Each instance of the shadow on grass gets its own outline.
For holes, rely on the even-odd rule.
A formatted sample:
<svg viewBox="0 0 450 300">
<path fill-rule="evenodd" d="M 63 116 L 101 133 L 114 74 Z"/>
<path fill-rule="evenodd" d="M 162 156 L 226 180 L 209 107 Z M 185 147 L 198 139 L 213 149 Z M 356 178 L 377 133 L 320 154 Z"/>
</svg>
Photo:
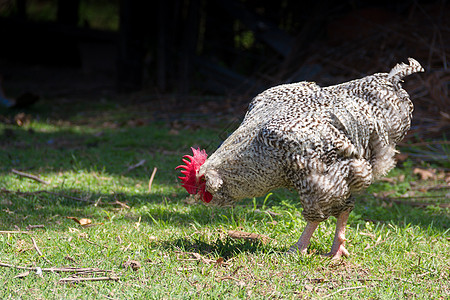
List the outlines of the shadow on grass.
<svg viewBox="0 0 450 300">
<path fill-rule="evenodd" d="M 192 240 L 187 238 L 183 238 L 162 242 L 159 246 L 164 249 L 172 251 L 177 251 L 198 253 L 202 255 L 211 256 L 216 256 L 221 257 L 227 260 L 242 253 L 260 253 L 262 252 L 270 254 L 283 253 L 288 249 L 270 246 L 270 243 L 264 245 L 261 241 L 238 240 L 232 239 L 228 237 L 220 238 L 220 237 L 215 240 L 210 242 L 197 239 Z"/>
<path fill-rule="evenodd" d="M 152 194 L 136 194 L 130 195 L 125 193 L 113 194 L 83 192 L 66 189 L 50 189 L 40 193 L 0 190 L 0 230 L 13 229 L 17 226 L 22 229 L 31 224 L 42 224 L 51 229 L 60 228 L 66 216 L 72 216 L 81 218 L 90 217 L 99 222 L 107 219 L 116 214 L 125 222 L 135 222 L 139 219 L 153 226 L 173 226 L 189 228 L 194 224 L 198 226 L 231 226 L 235 228 L 252 222 L 291 221 L 292 206 L 301 211 L 296 194 L 292 193 L 291 209 L 286 207 L 285 201 L 273 198 L 266 204 L 268 208 L 277 207 L 288 212 L 272 216 L 263 211 L 254 209 L 253 204 L 249 200 L 241 202 L 234 208 L 215 208 L 207 207 L 201 204 L 185 204 L 179 195 L 162 193 Z M 444 210 L 433 207 L 425 208 L 416 208 L 408 205 L 394 204 L 390 207 L 383 207 L 378 199 L 368 197 L 363 200 L 358 200 L 349 220 L 349 226 L 356 226 L 365 222 L 382 223 L 392 223 L 402 227 L 409 224 L 419 226 L 426 229 L 430 226 L 439 231 L 443 232 L 450 227 L 450 215 Z M 122 207 L 120 203 L 127 204 L 132 210 Z M 262 204 L 263 199 L 258 199 L 257 203 Z"/>
</svg>

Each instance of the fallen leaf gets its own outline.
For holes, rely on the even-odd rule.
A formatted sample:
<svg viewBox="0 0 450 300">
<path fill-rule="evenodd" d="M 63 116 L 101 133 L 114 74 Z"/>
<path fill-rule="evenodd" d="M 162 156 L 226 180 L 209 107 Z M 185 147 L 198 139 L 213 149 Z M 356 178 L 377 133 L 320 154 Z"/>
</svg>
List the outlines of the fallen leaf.
<svg viewBox="0 0 450 300">
<path fill-rule="evenodd" d="M 102 225 L 105 223 L 91 223 L 89 224 L 83 225 L 84 228 L 87 228 L 100 225 Z"/>
<path fill-rule="evenodd" d="M 436 179 L 436 177 L 435 170 L 426 169 L 416 168 L 413 170 L 413 174 L 418 175 L 420 175 L 419 176 L 421 180 Z"/>
<path fill-rule="evenodd" d="M 399 153 L 395 155 L 395 159 L 399 162 L 402 162 L 406 160 L 409 156 L 409 154 L 405 153 Z"/>
<path fill-rule="evenodd" d="M 137 271 L 140 267 L 141 269 L 141 263 L 138 261 L 134 260 L 130 260 L 125 262 L 124 261 L 123 266 L 124 268 L 128 268 L 130 267 L 135 271 Z"/>
<path fill-rule="evenodd" d="M 264 244 L 266 244 L 269 242 L 270 238 L 264 235 L 235 230 L 231 230 L 227 232 L 228 236 L 234 239 L 242 239 L 252 241 L 254 242 L 259 241 Z"/>
<path fill-rule="evenodd" d="M 220 257 L 216 260 L 216 264 L 220 265 L 221 264 L 224 262 L 224 258 Z"/>
<path fill-rule="evenodd" d="M 84 226 L 92 223 L 92 220 L 85 218 L 77 219 L 79 218 L 73 217 L 68 217 L 66 218 L 71 219 L 73 220 L 82 226 Z"/>
</svg>

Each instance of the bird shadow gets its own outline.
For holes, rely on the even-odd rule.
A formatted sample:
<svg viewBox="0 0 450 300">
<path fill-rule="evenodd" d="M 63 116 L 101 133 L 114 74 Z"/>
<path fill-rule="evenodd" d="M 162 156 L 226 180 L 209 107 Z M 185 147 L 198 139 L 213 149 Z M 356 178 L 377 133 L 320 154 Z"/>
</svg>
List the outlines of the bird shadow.
<svg viewBox="0 0 450 300">
<path fill-rule="evenodd" d="M 220 257 L 227 260 L 237 256 L 240 254 L 252 254 L 256 253 L 279 254 L 284 253 L 287 249 L 278 247 L 271 246 L 270 243 L 266 244 L 260 241 L 241 240 L 237 240 L 226 237 L 219 237 L 211 241 L 203 241 L 199 239 L 181 238 L 164 241 L 159 244 L 159 247 L 165 250 L 174 251 L 180 251 L 188 253 L 197 253 L 203 256 L 212 257 Z"/>
</svg>

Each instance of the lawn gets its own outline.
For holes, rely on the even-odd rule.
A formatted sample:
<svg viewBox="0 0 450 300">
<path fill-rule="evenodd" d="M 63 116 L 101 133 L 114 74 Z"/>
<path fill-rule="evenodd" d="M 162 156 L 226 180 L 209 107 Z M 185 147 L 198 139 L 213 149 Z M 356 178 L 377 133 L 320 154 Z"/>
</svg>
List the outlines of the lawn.
<svg viewBox="0 0 450 300">
<path fill-rule="evenodd" d="M 192 199 L 180 185 L 175 168 L 191 146 L 198 145 L 212 152 L 224 138 L 224 128 L 236 126 L 236 118 L 208 118 L 198 113 L 180 115 L 176 118 L 158 115 L 151 105 L 128 105 L 112 102 L 88 101 L 76 104 L 67 103 L 59 105 L 43 101 L 25 114 L 15 111 L 1 111 L 0 137 L 0 299 L 237 299 L 295 298 L 318 299 L 448 299 L 450 295 L 450 263 L 449 166 L 447 160 L 428 163 L 411 155 L 386 177 L 357 198 L 357 203 L 347 225 L 347 246 L 351 257 L 333 261 L 321 256 L 331 247 L 335 226 L 335 218 L 320 224 L 306 256 L 284 255 L 286 250 L 297 241 L 306 223 L 300 214 L 302 210 L 295 191 L 279 190 L 262 198 L 243 200 L 231 209 L 208 208 Z M 418 152 L 419 147 L 401 149 L 403 153 Z M 13 170 L 36 176 L 40 181 L 25 176 Z M 239 238 L 243 232 L 253 233 L 246 238 Z"/>
</svg>

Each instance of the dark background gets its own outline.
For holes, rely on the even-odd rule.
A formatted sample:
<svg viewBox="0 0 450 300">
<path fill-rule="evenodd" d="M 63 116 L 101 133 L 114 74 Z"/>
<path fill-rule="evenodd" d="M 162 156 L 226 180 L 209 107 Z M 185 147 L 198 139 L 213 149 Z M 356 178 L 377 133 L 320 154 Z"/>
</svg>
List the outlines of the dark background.
<svg viewBox="0 0 450 300">
<path fill-rule="evenodd" d="M 45 98 L 58 98 L 76 95 L 118 95 L 139 93 L 140 97 L 130 97 L 127 101 L 149 102 L 168 97 L 179 103 L 201 98 L 213 101 L 227 99 L 226 103 L 231 106 L 249 102 L 258 92 L 276 84 L 308 80 L 323 85 L 334 84 L 377 72 L 387 72 L 397 63 L 413 57 L 425 67 L 427 73 L 406 79 L 405 87 L 412 96 L 416 107 L 414 133 L 426 131 L 438 136 L 450 131 L 450 104 L 448 92 L 450 84 L 449 58 L 450 40 L 450 5 L 443 1 L 325 1 L 189 0 L 160 1 L 113 0 L 0 0 L 0 73 L 6 95 L 14 98 L 27 91 Z"/>
</svg>

